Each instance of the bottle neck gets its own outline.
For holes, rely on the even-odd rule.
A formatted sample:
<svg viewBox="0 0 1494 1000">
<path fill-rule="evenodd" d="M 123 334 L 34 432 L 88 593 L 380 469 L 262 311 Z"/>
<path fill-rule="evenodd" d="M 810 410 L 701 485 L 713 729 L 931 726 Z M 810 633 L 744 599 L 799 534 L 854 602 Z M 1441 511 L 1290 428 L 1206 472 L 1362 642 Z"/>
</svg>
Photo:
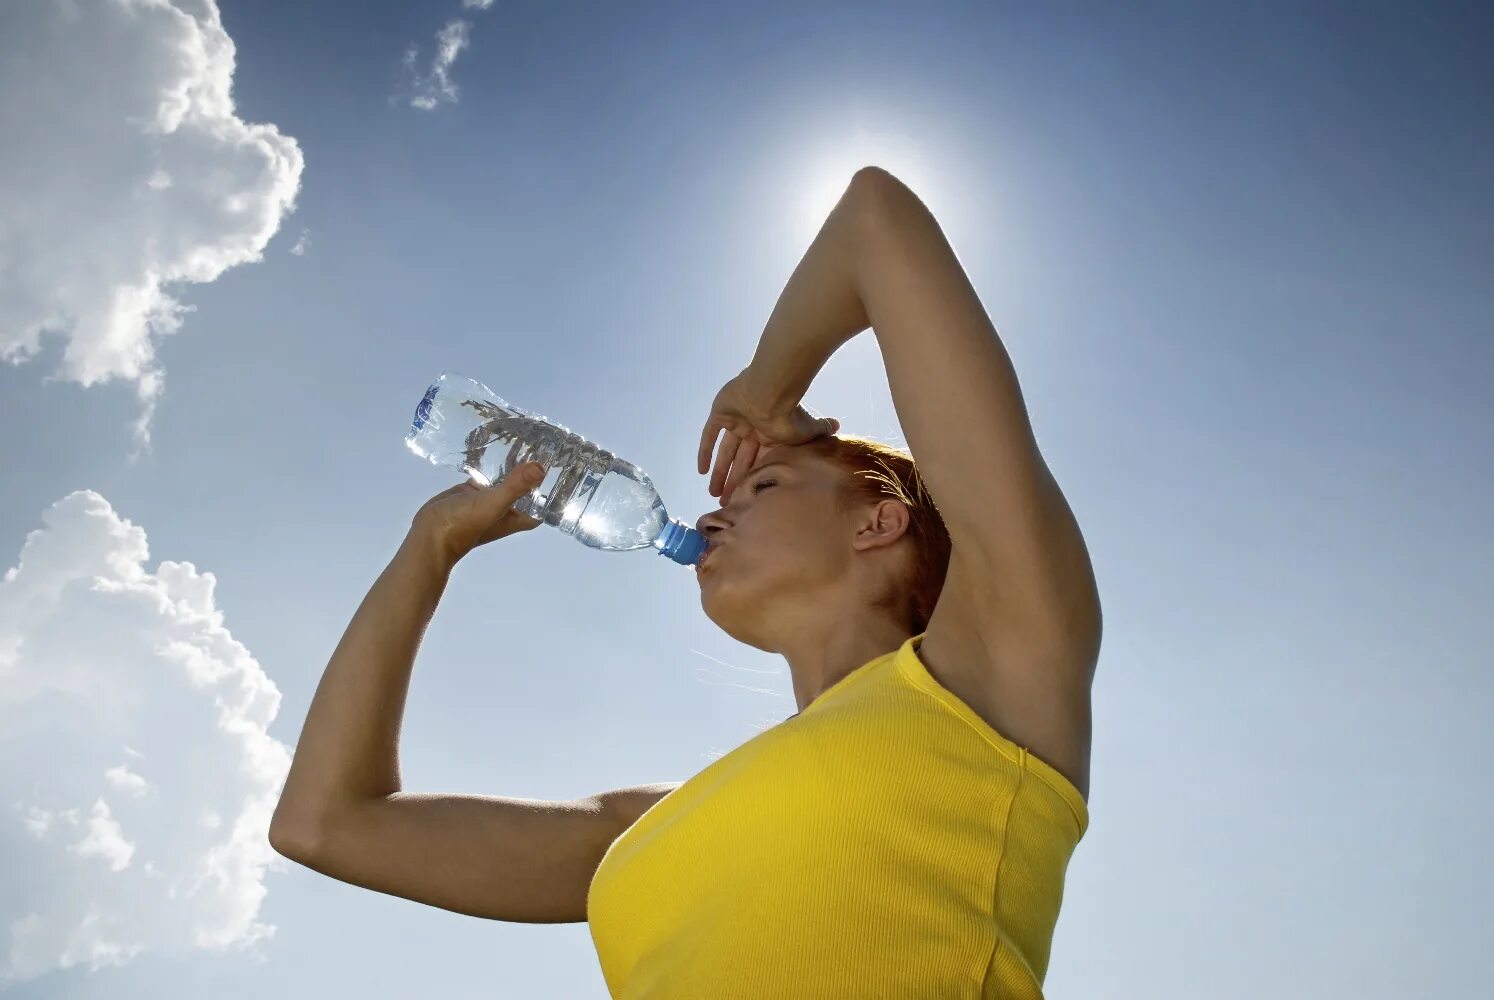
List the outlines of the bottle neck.
<svg viewBox="0 0 1494 1000">
<path fill-rule="evenodd" d="M 671 519 L 653 543 L 660 553 L 681 565 L 692 566 L 696 564 L 706 549 L 706 541 L 704 536 L 694 528 L 676 519 Z"/>
</svg>

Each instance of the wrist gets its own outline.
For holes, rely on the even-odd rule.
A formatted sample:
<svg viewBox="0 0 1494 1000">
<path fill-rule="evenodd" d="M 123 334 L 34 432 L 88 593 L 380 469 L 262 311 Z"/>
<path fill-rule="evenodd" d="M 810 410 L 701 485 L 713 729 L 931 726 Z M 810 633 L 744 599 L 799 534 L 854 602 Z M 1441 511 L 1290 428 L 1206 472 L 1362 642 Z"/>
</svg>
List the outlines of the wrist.
<svg viewBox="0 0 1494 1000">
<path fill-rule="evenodd" d="M 426 571 L 444 575 L 449 573 L 461 556 L 451 551 L 442 534 L 417 519 L 412 524 L 400 546 L 395 558 L 404 563 L 417 565 Z"/>
<path fill-rule="evenodd" d="M 794 410 L 809 389 L 809 382 L 785 372 L 775 372 L 766 364 L 755 357 L 739 376 L 746 391 L 747 398 L 752 400 L 764 411 L 758 415 L 765 419 Z"/>
</svg>

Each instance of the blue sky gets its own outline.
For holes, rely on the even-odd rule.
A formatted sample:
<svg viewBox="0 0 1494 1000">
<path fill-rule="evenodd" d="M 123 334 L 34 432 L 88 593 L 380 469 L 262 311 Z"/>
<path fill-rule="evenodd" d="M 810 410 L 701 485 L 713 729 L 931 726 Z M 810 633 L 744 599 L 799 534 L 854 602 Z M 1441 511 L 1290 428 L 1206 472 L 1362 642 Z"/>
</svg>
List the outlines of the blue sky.
<svg viewBox="0 0 1494 1000">
<path fill-rule="evenodd" d="M 1014 359 L 1039 441 L 1087 536 L 1107 620 L 1096 685 L 1091 824 L 1072 861 L 1046 988 L 1052 998 L 1473 995 L 1494 973 L 1482 931 L 1490 924 L 1490 659 L 1494 303 L 1487 10 L 1475 5 L 751 4 L 368 3 L 224 2 L 221 24 L 237 50 L 228 120 L 274 125 L 277 176 L 202 140 L 159 175 L 99 138 L 100 121 L 142 140 L 127 100 L 158 85 L 150 25 L 78 4 L 119 33 L 89 32 L 42 3 L 0 12 L 0 134 L 39 152 L 0 169 L 0 417 L 0 567 L 15 568 L 0 594 L 0 900 L 0 957 L 31 970 L 4 989 L 16 998 L 359 996 L 605 997 L 587 926 L 489 923 L 366 891 L 256 855 L 245 832 L 231 897 L 200 911 L 151 890 L 145 858 L 183 856 L 163 815 L 192 816 L 211 836 L 261 815 L 265 776 L 294 744 L 323 665 L 422 501 L 457 480 L 406 453 L 401 438 L 429 379 L 454 368 L 622 454 L 649 472 L 674 516 L 692 520 L 716 506 L 693 462 L 714 390 L 748 361 L 777 295 L 851 171 L 876 162 L 912 185 L 942 223 Z M 567 799 L 636 783 L 682 780 L 795 709 L 785 662 L 732 641 L 702 614 L 694 575 L 648 552 L 603 555 L 543 529 L 481 549 L 458 566 L 417 661 L 401 745 L 405 789 Z M 112 341 L 87 324 L 88 310 L 176 244 L 208 248 L 221 274 L 161 286 L 187 308 L 173 334 L 119 321 Z M 902 444 L 874 336 L 866 333 L 832 357 L 805 402 L 846 429 Z M 78 914 L 126 906 L 148 933 L 135 954 L 90 970 L 66 942 Z M 186 193 L 186 174 L 238 183 L 263 226 L 191 204 L 120 210 L 146 191 Z M 461 17 L 471 34 L 448 71 L 456 97 L 412 107 L 435 54 L 436 32 Z M 210 693 L 223 682 L 252 692 L 253 739 L 226 740 Z M 141 452 L 142 368 L 120 344 L 147 351 L 162 376 Z M 210 648 L 221 669 L 161 649 Z M 193 943 L 214 920 L 225 951 Z M 117 375 L 85 387 L 88 363 Z M 212 0 L 178 0 L 197 19 Z M 93 848 L 68 848 L 71 823 Z"/>
</svg>

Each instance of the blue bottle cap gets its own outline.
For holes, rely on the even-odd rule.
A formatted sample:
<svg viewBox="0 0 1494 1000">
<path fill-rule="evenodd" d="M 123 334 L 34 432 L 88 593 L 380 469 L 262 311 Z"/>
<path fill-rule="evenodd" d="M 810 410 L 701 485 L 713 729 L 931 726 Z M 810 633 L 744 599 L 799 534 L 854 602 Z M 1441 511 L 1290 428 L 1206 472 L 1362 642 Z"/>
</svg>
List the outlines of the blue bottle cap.
<svg viewBox="0 0 1494 1000">
<path fill-rule="evenodd" d="M 660 550 L 660 554 L 666 556 L 681 565 L 692 566 L 698 562 L 708 546 L 704 534 L 676 519 L 672 519 L 654 543 Z"/>
</svg>

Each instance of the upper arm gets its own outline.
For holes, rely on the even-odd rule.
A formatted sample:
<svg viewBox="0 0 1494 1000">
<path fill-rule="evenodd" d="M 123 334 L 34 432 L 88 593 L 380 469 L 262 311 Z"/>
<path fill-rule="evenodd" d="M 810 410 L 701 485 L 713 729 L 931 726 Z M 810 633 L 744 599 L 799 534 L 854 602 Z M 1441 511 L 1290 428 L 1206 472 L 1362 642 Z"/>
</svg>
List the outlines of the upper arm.
<svg viewBox="0 0 1494 1000">
<path fill-rule="evenodd" d="M 313 830 L 272 831 L 276 851 L 341 881 L 461 913 L 498 920 L 533 923 L 584 922 L 591 879 L 613 840 L 630 824 L 629 813 L 648 798 L 648 790 L 673 786 L 642 786 L 565 802 L 469 795 L 403 793 L 343 808 L 334 816 L 322 818 Z"/>
<path fill-rule="evenodd" d="M 878 168 L 864 168 L 853 178 L 863 227 L 856 271 L 863 303 L 882 352 L 891 393 L 903 432 L 925 483 L 942 516 L 954 547 L 971 570 L 969 602 L 981 609 L 981 621 L 1003 641 L 1062 645 L 1078 656 L 1098 653 L 1101 612 L 1092 567 L 1075 517 L 1038 448 L 1012 362 L 969 279 L 935 219 L 919 199 L 893 176 Z"/>
<path fill-rule="evenodd" d="M 603 793 L 598 796 L 604 807 L 612 813 L 619 835 L 634 823 L 657 802 L 668 794 L 681 786 L 684 782 L 669 782 L 628 787 Z"/>
</svg>

